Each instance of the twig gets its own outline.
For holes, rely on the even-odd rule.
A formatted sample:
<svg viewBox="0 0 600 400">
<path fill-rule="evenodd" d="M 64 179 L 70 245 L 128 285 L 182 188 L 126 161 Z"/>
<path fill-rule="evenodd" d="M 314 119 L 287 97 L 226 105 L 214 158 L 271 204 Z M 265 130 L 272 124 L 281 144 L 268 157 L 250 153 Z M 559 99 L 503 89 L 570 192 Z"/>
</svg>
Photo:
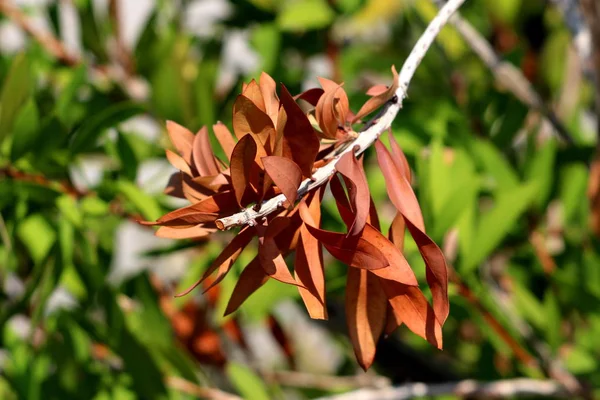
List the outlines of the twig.
<svg viewBox="0 0 600 400">
<path fill-rule="evenodd" d="M 218 400 L 242 400 L 241 397 L 213 388 L 201 387 L 180 377 L 170 376 L 165 380 L 168 386 L 174 389 L 192 396 L 198 397 L 203 399 Z"/>
<path fill-rule="evenodd" d="M 363 389 L 344 394 L 319 398 L 321 400 L 401 400 L 419 397 L 449 395 L 485 398 L 539 397 L 541 396 L 558 398 L 568 396 L 569 392 L 565 388 L 555 381 L 518 378 L 493 382 L 480 382 L 469 380 L 458 382 L 435 384 L 413 383 L 395 387 L 380 389 Z"/>
<path fill-rule="evenodd" d="M 309 388 L 332 391 L 337 390 L 350 390 L 360 388 L 380 388 L 389 387 L 391 384 L 389 379 L 384 377 L 365 373 L 353 376 L 336 376 L 320 375 L 294 371 L 261 371 L 261 375 L 268 381 L 276 382 L 281 385 L 285 386 L 301 388 Z"/>
<path fill-rule="evenodd" d="M 366 127 L 350 145 L 337 155 L 333 161 L 315 171 L 312 178 L 304 180 L 298 189 L 297 198 L 301 198 L 307 193 L 325 183 L 335 172 L 335 166 L 340 157 L 344 154 L 352 151 L 357 155 L 361 154 L 374 143 L 383 132 L 390 127 L 392 122 L 402 107 L 402 102 L 406 97 L 409 84 L 417 68 L 441 29 L 448 21 L 451 15 L 463 4 L 465 0 L 449 0 L 441 9 L 417 42 L 405 62 L 399 75 L 399 86 L 392 101 L 388 102 L 375 120 L 369 123 Z M 217 228 L 223 230 L 242 225 L 255 225 L 257 219 L 263 218 L 279 209 L 285 201 L 285 196 L 281 194 L 261 203 L 260 210 L 256 211 L 251 207 L 233 215 L 216 220 Z"/>
<path fill-rule="evenodd" d="M 496 79 L 502 86 L 513 94 L 522 102 L 529 107 L 539 112 L 545 117 L 562 139 L 571 144 L 574 142 L 572 137 L 556 115 L 552 110 L 546 107 L 541 97 L 535 90 L 527 79 L 520 70 L 510 63 L 501 59 L 486 39 L 466 20 L 457 12 L 451 17 L 450 22 L 464 39 L 465 41 L 491 71 Z M 442 0 L 437 0 L 436 2 L 439 6 L 445 2 Z"/>
<path fill-rule="evenodd" d="M 90 194 L 89 193 L 81 191 L 74 187 L 66 183 L 52 180 L 42 175 L 36 174 L 32 174 L 18 170 L 9 166 L 9 167 L 0 168 L 0 177 L 6 177 L 16 181 L 33 183 L 71 196 L 75 198 L 82 198 Z"/>
<path fill-rule="evenodd" d="M 63 63 L 70 66 L 78 65 L 81 61 L 81 59 L 75 55 L 70 54 L 62 42 L 49 32 L 41 32 L 33 26 L 26 15 L 15 5 L 9 0 L 0 0 L 0 12 L 4 14 L 30 35 L 44 47 L 48 53 L 52 54 L 56 58 Z"/>
</svg>

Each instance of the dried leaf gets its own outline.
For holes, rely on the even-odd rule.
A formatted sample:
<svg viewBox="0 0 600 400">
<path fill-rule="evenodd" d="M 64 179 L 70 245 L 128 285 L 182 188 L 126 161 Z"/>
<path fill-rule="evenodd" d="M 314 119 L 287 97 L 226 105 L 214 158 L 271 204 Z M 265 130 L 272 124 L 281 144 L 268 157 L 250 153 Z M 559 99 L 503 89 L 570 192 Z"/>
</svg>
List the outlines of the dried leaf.
<svg viewBox="0 0 600 400">
<path fill-rule="evenodd" d="M 194 135 L 191 131 L 184 127 L 172 121 L 167 121 L 166 124 L 167 130 L 171 141 L 178 152 L 189 165 L 191 165 L 192 154 L 192 150 L 194 139 Z"/>
<path fill-rule="evenodd" d="M 300 230 L 300 239 L 297 247 L 294 268 L 296 280 L 304 286 L 298 288 L 301 296 L 311 318 L 316 319 L 328 319 L 327 310 L 325 304 L 325 282 L 322 249 L 318 241 L 309 233 L 307 228 L 303 225 Z"/>
<path fill-rule="evenodd" d="M 257 146 L 255 141 L 251 135 L 245 135 L 237 143 L 232 153 L 230 166 L 232 186 L 235 193 L 236 200 L 240 206 L 244 205 L 244 196 L 250 187 L 250 177 L 257 152 Z"/>
<path fill-rule="evenodd" d="M 398 74 L 394 66 L 392 66 L 393 79 L 393 83 L 386 91 L 368 99 L 355 116 L 353 122 L 353 123 L 357 121 L 363 117 L 371 113 L 382 106 L 395 95 L 395 93 L 399 85 L 399 79 Z"/>
<path fill-rule="evenodd" d="M 191 176 L 192 174 L 191 169 L 190 167 L 182 157 L 171 151 L 167 149 L 165 152 L 166 152 L 167 159 L 171 165 L 182 172 L 186 174 Z"/>
<path fill-rule="evenodd" d="M 377 343 L 383 330 L 386 318 L 387 306 L 387 299 L 382 289 L 378 278 L 368 271 L 356 269 L 349 269 L 346 288 L 346 306 L 347 326 L 357 360 L 362 368 L 366 371 L 373 362 Z"/>
<path fill-rule="evenodd" d="M 297 196 L 297 191 L 299 186 L 302 181 L 302 172 L 296 163 L 289 159 L 282 157 L 272 156 L 262 158 L 263 164 L 268 175 L 272 178 L 273 182 L 277 185 L 291 205 L 295 203 Z"/>
<path fill-rule="evenodd" d="M 244 269 L 240 275 L 239 279 L 234 289 L 225 311 L 224 316 L 228 315 L 237 310 L 246 299 L 267 282 L 269 278 L 260 264 L 258 257 L 255 257 Z"/>
<path fill-rule="evenodd" d="M 199 280 L 183 292 L 179 293 L 175 297 L 185 296 L 198 286 L 216 270 L 218 269 L 218 275 L 208 288 L 206 288 L 205 292 L 212 288 L 222 280 L 227 274 L 243 250 L 250 242 L 256 233 L 254 228 L 247 226 L 241 230 L 223 250 L 207 269 Z"/>
<path fill-rule="evenodd" d="M 317 105 L 319 100 L 324 93 L 324 90 L 320 88 L 312 88 L 294 97 L 295 100 L 299 100 L 299 99 L 303 100 L 307 102 L 313 106 Z"/>
<path fill-rule="evenodd" d="M 317 120 L 325 138 L 334 139 L 337 137 L 338 128 L 344 126 L 346 121 L 346 116 L 349 111 L 349 103 L 347 95 L 341 86 L 332 81 L 322 78 L 318 78 L 325 91 L 318 101 L 315 111 Z"/>
<path fill-rule="evenodd" d="M 404 249 L 405 231 L 406 226 L 402 215 L 399 211 L 394 218 L 388 232 L 388 237 L 392 243 L 394 243 L 396 247 L 402 251 Z"/>
<path fill-rule="evenodd" d="M 276 217 L 266 228 L 262 227 L 257 227 L 259 234 L 259 252 L 258 256 L 261 264 L 266 274 L 270 277 L 287 284 L 296 285 L 300 285 L 293 277 L 288 268 L 281 251 L 277 245 L 275 237 L 289 226 L 290 222 L 289 218 L 285 217 Z M 263 228 L 264 232 L 262 236 L 259 228 Z"/>
<path fill-rule="evenodd" d="M 313 165 L 320 147 L 319 140 L 315 134 L 310 122 L 283 84 L 282 86 L 281 97 L 281 103 L 287 115 L 287 122 L 284 128 L 284 132 L 282 144 L 282 155 L 287 158 L 292 159 L 300 168 L 305 177 L 311 177 Z"/>
<path fill-rule="evenodd" d="M 425 297 L 418 287 L 404 285 L 391 281 L 380 279 L 380 282 L 387 296 L 392 307 L 397 321 L 402 322 L 414 333 L 422 337 L 441 350 L 443 344 L 441 325 L 433 310 Z"/>
<path fill-rule="evenodd" d="M 347 186 L 350 199 L 350 205 L 355 217 L 353 223 L 349 229 L 348 236 L 355 236 L 360 235 L 369 217 L 370 207 L 370 195 L 368 185 L 364 171 L 353 152 L 348 152 L 341 157 L 336 164 L 336 170 L 346 178 Z"/>
<path fill-rule="evenodd" d="M 262 95 L 261 90 L 257 82 L 253 78 L 250 83 L 243 88 L 242 95 L 246 97 L 252 101 L 261 111 L 266 111 L 265 103 Z"/>
<path fill-rule="evenodd" d="M 392 132 L 391 127 L 388 131 L 388 136 L 390 144 L 392 158 L 397 167 L 409 183 L 412 181 L 411 172 L 409 164 L 404 153 L 401 149 Z"/>
<path fill-rule="evenodd" d="M 206 127 L 202 127 L 195 136 L 192 155 L 196 169 L 201 176 L 214 176 L 218 175 L 220 171 L 212 150 L 208 134 L 208 130 Z"/>
<path fill-rule="evenodd" d="M 262 72 L 259 80 L 259 84 L 261 93 L 264 100 L 265 109 L 266 113 L 271 119 L 273 121 L 274 125 L 278 125 L 279 105 L 279 100 L 276 93 L 276 83 L 271 76 L 264 72 Z"/>
<path fill-rule="evenodd" d="M 449 312 L 449 305 L 447 289 L 448 283 L 448 274 L 446 262 L 441 250 L 425 232 L 422 214 L 415 195 L 410 185 L 396 165 L 385 147 L 379 140 L 375 143 L 379 164 L 388 184 L 386 186 L 391 201 L 402 215 L 410 232 L 418 246 L 426 265 L 426 277 L 432 292 L 435 313 L 440 322 L 444 324 Z"/>
<path fill-rule="evenodd" d="M 348 265 L 353 267 L 373 270 L 387 267 L 389 264 L 382 252 L 362 238 L 347 238 L 344 234 L 323 230 L 316 227 L 311 215 L 305 203 L 301 202 L 299 206 L 299 211 L 302 219 L 311 235 L 321 242 L 330 253 L 336 258 Z"/>
<path fill-rule="evenodd" d="M 219 142 L 228 160 L 232 159 L 230 158 L 236 143 L 231 133 L 227 127 L 223 123 L 219 122 L 213 126 L 213 130 L 217 139 Z"/>
<path fill-rule="evenodd" d="M 164 238 L 177 239 L 192 239 L 203 238 L 208 236 L 216 231 L 216 229 L 211 229 L 207 228 L 200 224 L 200 225 L 188 227 L 178 228 L 166 226 L 162 226 L 155 232 L 156 236 Z"/>
<path fill-rule="evenodd" d="M 249 99 L 243 95 L 239 95 L 234 103 L 233 120 L 233 127 L 236 137 L 241 140 L 245 135 L 250 134 L 254 136 L 259 144 L 260 144 L 266 149 L 270 149 L 271 136 L 275 136 L 275 127 L 268 115 Z M 270 154 L 270 150 L 267 150 L 267 154 Z"/>
<path fill-rule="evenodd" d="M 380 95 L 384 93 L 388 90 L 388 86 L 383 84 L 379 84 L 371 87 L 367 90 L 366 94 L 369 96 L 375 96 Z"/>
</svg>

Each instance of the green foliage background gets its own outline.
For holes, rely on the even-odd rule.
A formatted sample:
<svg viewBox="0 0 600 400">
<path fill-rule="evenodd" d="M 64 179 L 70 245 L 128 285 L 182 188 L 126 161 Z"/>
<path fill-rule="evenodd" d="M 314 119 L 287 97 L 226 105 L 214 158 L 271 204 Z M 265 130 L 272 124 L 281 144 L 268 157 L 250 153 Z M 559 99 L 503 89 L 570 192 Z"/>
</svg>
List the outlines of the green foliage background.
<svg viewBox="0 0 600 400">
<path fill-rule="evenodd" d="M 309 398 L 330 393 L 325 390 L 293 389 L 268 380 L 246 359 L 230 358 L 222 369 L 198 360 L 174 335 L 153 281 L 170 271 L 170 260 L 158 268 L 142 269 L 174 254 L 185 254 L 185 269 L 167 293 L 187 287 L 216 256 L 228 237 L 219 235 L 207 243 L 153 242 L 127 260 L 134 268 L 119 279 L 108 279 L 126 235 L 117 235 L 120 227 L 138 217 L 154 219 L 177 206 L 155 188 L 165 184 L 170 169 L 162 164 L 151 178 L 141 170 L 165 158 L 163 148 L 169 146 L 163 123 L 169 119 L 195 130 L 219 120 L 230 123 L 233 102 L 244 82 L 266 71 L 297 94 L 320 61 L 331 62 L 356 111 L 365 99 L 366 82 L 389 82 L 392 63 L 399 67 L 437 9 L 428 1 L 295 0 L 291 1 L 250 0 L 227 3 L 231 13 L 213 23 L 201 14 L 191 25 L 213 27 L 209 36 L 192 34 L 184 10 L 188 2 L 158 1 L 130 54 L 135 69 L 115 71 L 114 21 L 86 0 L 72 1 L 79 21 L 84 62 L 65 66 L 36 41 L 29 39 L 20 51 L 2 51 L 0 61 L 0 398 L 42 399 L 89 398 L 99 399 L 194 398 L 169 384 L 166 377 L 181 377 L 200 386 L 215 386 L 248 398 L 286 398 L 291 392 Z M 561 100 L 571 84 L 564 78 L 581 72 L 568 64 L 571 38 L 558 11 L 539 0 L 469 0 L 462 11 L 466 18 L 501 51 L 502 57 L 519 67 L 534 59 L 533 84 L 560 116 L 574 139 L 574 144 L 561 143 L 519 100 L 496 85 L 493 76 L 451 27 L 444 30 L 418 70 L 393 130 L 412 166 L 428 232 L 447 251 L 452 265 L 479 303 L 472 303 L 458 284 L 451 284 L 451 317 L 444 328 L 445 350 L 441 354 L 403 328 L 383 342 L 400 344 L 420 360 L 444 365 L 449 374 L 438 377 L 429 363 L 425 368 L 430 380 L 468 378 L 488 380 L 512 377 L 549 377 L 549 358 L 593 388 L 600 387 L 600 308 L 600 246 L 589 228 L 588 171 L 597 139 L 586 117 L 592 108 L 592 85 L 583 79 L 567 106 Z M 264 326 L 282 300 L 300 303 L 296 291 L 271 282 L 251 298 L 236 317 L 241 326 Z M 347 375 L 357 372 L 350 345 L 335 319 L 318 325 L 342 352 L 342 361 L 331 374 Z M 371 151 L 365 161 L 370 186 L 386 229 L 393 214 Z M 231 274 L 222 284 L 215 307 L 197 320 L 221 333 L 222 311 L 236 280 Z M 412 378 L 396 371 L 411 370 L 410 360 L 377 358 L 373 370 L 399 383 Z M 328 262 L 328 296 L 334 307 L 343 299 L 345 267 Z M 59 2 L 49 1 L 45 7 L 25 6 L 22 12 L 47 16 L 55 36 L 67 29 L 61 24 Z M 484 318 L 484 308 L 533 360 L 526 364 Z M 224 42 L 243 31 L 252 55 L 240 60 L 240 48 L 227 51 Z M 407 242 L 406 254 L 421 280 L 425 271 L 414 243 Z M 342 231 L 342 225 L 332 207 L 325 207 L 325 225 Z M 557 267 L 549 271 L 536 248 L 539 239 Z M 80 182 L 82 167 L 98 165 L 95 178 Z M 203 297 L 199 292 L 173 302 L 176 307 Z M 109 354 L 99 358 L 93 344 L 106 345 Z M 299 347 L 292 358 L 308 357 Z M 223 83 L 224 71 L 231 71 L 231 81 Z"/>
</svg>

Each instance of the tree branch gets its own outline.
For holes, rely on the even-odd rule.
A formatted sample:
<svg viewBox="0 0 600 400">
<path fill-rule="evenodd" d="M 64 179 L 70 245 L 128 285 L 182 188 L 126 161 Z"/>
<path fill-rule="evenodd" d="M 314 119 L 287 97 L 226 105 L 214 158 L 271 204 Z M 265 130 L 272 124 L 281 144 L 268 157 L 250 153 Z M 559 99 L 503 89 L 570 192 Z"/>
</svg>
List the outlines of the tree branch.
<svg viewBox="0 0 600 400">
<path fill-rule="evenodd" d="M 543 115 L 554 128 L 561 138 L 572 145 L 573 139 L 567 130 L 553 111 L 546 106 L 541 97 L 535 90 L 529 81 L 520 70 L 510 63 L 502 60 L 485 38 L 466 20 L 457 12 L 451 17 L 450 22 L 468 45 L 477 55 L 490 70 L 493 74 L 496 81 L 509 91 L 523 103 Z M 438 6 L 445 2 L 442 0 L 436 0 Z"/>
<path fill-rule="evenodd" d="M 495 398 L 530 397 L 537 397 L 541 396 L 558 398 L 568 396 L 569 392 L 557 382 L 549 380 L 539 380 L 519 378 L 515 379 L 492 382 L 480 382 L 469 380 L 458 382 L 435 384 L 413 383 L 395 387 L 379 389 L 363 389 L 343 394 L 326 397 L 321 397 L 319 400 L 402 400 L 420 397 L 450 395 L 465 397 Z"/>
<path fill-rule="evenodd" d="M 303 181 L 298 189 L 297 198 L 301 198 L 309 192 L 325 183 L 335 172 L 336 163 L 342 155 L 352 151 L 357 155 L 361 154 L 375 142 L 382 133 L 390 127 L 392 122 L 401 108 L 403 100 L 407 97 L 408 86 L 414 75 L 415 71 L 443 26 L 447 23 L 451 15 L 463 4 L 465 0 L 449 0 L 441 9 L 417 42 L 405 62 L 399 75 L 399 85 L 394 98 L 385 105 L 382 111 L 375 119 L 368 123 L 355 140 L 354 140 L 328 164 L 316 170 L 311 178 Z M 251 207 L 233 215 L 216 220 L 217 228 L 222 230 L 229 229 L 235 226 L 248 225 L 252 226 L 256 224 L 256 220 L 263 218 L 279 209 L 285 201 L 285 196 L 281 194 L 261 203 L 260 209 L 256 211 Z"/>
</svg>

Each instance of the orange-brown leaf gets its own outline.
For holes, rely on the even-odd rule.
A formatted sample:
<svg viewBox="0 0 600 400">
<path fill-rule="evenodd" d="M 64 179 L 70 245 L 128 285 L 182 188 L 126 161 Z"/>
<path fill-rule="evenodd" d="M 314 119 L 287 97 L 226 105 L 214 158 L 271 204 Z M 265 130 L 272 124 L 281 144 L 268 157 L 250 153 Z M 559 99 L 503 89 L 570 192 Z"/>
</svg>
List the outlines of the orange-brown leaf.
<svg viewBox="0 0 600 400">
<path fill-rule="evenodd" d="M 395 95 L 395 93 L 399 85 L 399 79 L 398 74 L 394 66 L 392 66 L 393 79 L 393 83 L 386 91 L 368 99 L 355 116 L 353 121 L 355 122 L 367 115 L 371 113 L 382 106 Z"/>
<path fill-rule="evenodd" d="M 340 158 L 336 164 L 336 170 L 346 178 L 347 185 L 350 199 L 350 205 L 355 216 L 352 224 L 349 228 L 348 236 L 355 236 L 360 235 L 369 217 L 370 207 L 370 195 L 368 185 L 364 171 L 353 152 L 348 152 Z"/>
<path fill-rule="evenodd" d="M 393 160 L 399 170 L 409 183 L 411 183 L 412 178 L 409 164 L 404 153 L 401 149 L 393 134 L 391 128 L 388 131 L 388 137 L 390 142 L 391 154 Z"/>
<path fill-rule="evenodd" d="M 246 97 L 252 101 L 261 111 L 266 111 L 265 104 L 261 90 L 257 82 L 253 78 L 250 83 L 244 88 L 243 87 L 242 95 Z"/>
<path fill-rule="evenodd" d="M 418 287 L 404 285 L 394 282 L 381 279 L 380 282 L 387 295 L 394 312 L 397 321 L 402 322 L 414 333 L 422 337 L 441 350 L 443 345 L 441 325 L 433 310 L 425 297 Z"/>
<path fill-rule="evenodd" d="M 214 176 L 218 175 L 220 171 L 213 152 L 208 134 L 208 129 L 204 126 L 199 130 L 194 139 L 192 156 L 196 169 L 201 176 Z"/>
<path fill-rule="evenodd" d="M 175 297 L 180 297 L 186 295 L 198 286 L 216 270 L 219 270 L 217 277 L 205 291 L 205 292 L 220 282 L 226 275 L 243 250 L 250 242 L 256 233 L 254 228 L 247 226 L 241 230 L 223 250 L 215 260 L 211 264 L 204 273 L 201 278 L 186 290 L 176 295 Z"/>
<path fill-rule="evenodd" d="M 295 100 L 299 100 L 299 99 L 303 100 L 307 102 L 313 106 L 317 105 L 319 100 L 324 93 L 324 90 L 320 88 L 312 88 L 294 97 Z"/>
<path fill-rule="evenodd" d="M 167 121 L 166 124 L 167 130 L 171 141 L 178 152 L 183 158 L 187 163 L 191 165 L 192 149 L 193 144 L 194 140 L 194 135 L 191 131 L 184 127 L 172 121 Z"/>
<path fill-rule="evenodd" d="M 219 122 L 213 126 L 213 130 L 217 139 L 219 142 L 227 158 L 227 160 L 231 160 L 231 155 L 236 143 L 231 133 L 227 127 L 223 123 Z"/>
<path fill-rule="evenodd" d="M 306 226 L 302 226 L 300 230 L 300 239 L 297 247 L 294 268 L 296 280 L 306 288 L 299 287 L 299 292 L 308 311 L 311 318 L 316 319 L 328 319 L 327 309 L 325 305 L 325 282 L 322 249 L 317 239 L 310 235 Z"/>
<path fill-rule="evenodd" d="M 262 158 L 262 160 L 265 170 L 282 192 L 291 205 L 295 203 L 297 196 L 297 191 L 302 179 L 302 172 L 296 163 L 289 159 L 282 157 L 272 156 Z"/>
<path fill-rule="evenodd" d="M 170 150 L 167 149 L 166 152 L 167 159 L 172 166 L 184 173 L 191 176 L 192 174 L 190 166 L 188 164 L 184 159 L 184 158 L 175 153 Z"/>
<path fill-rule="evenodd" d="M 338 127 L 344 127 L 346 120 L 346 116 L 349 111 L 349 103 L 348 98 L 342 86 L 332 81 L 322 78 L 318 78 L 325 91 L 318 101 L 315 111 L 317 120 L 325 138 L 331 139 L 335 139 L 338 131 Z"/>
<path fill-rule="evenodd" d="M 176 239 L 180 239 L 203 238 L 208 236 L 217 230 L 204 227 L 201 223 L 199 225 L 187 227 L 179 228 L 172 227 L 166 226 L 162 226 L 155 232 L 156 236 L 165 238 Z"/>
<path fill-rule="evenodd" d="M 289 217 L 276 217 L 265 230 L 262 226 L 256 228 L 264 230 L 263 235 L 259 232 L 259 252 L 258 256 L 261 264 L 266 273 L 270 277 L 287 284 L 296 285 L 300 285 L 293 277 L 286 264 L 281 251 L 277 245 L 275 237 L 288 227 L 290 223 Z"/>
<path fill-rule="evenodd" d="M 270 117 L 274 124 L 277 125 L 278 121 L 279 105 L 279 100 L 276 93 L 276 83 L 271 76 L 264 72 L 262 72 L 259 80 L 259 84 L 261 93 L 264 100 L 265 110 L 266 114 Z"/>
<path fill-rule="evenodd" d="M 368 271 L 356 269 L 349 269 L 346 288 L 346 315 L 349 334 L 357 360 L 362 368 L 366 371 L 371 365 L 374 359 L 377 343 L 383 330 L 386 319 L 387 305 L 387 299 L 382 289 L 378 278 Z"/>
<path fill-rule="evenodd" d="M 344 234 L 320 229 L 315 225 L 312 217 L 305 203 L 303 201 L 299 206 L 300 214 L 310 234 L 322 243 L 329 252 L 336 258 L 348 265 L 353 267 L 373 270 L 386 267 L 390 264 L 380 250 L 363 239 L 359 237 L 348 238 Z"/>
<path fill-rule="evenodd" d="M 311 177 L 313 165 L 320 147 L 320 143 L 310 122 L 286 88 L 282 84 L 281 97 L 281 103 L 287 115 L 287 122 L 284 128 L 282 147 L 282 155 L 293 160 L 300 168 L 305 177 Z"/>
<path fill-rule="evenodd" d="M 249 99 L 243 95 L 239 95 L 234 103 L 233 120 L 233 127 L 236 137 L 241 140 L 243 136 L 251 133 L 266 150 L 270 148 L 271 136 L 275 136 L 275 127 L 268 115 Z M 270 154 L 270 149 L 266 152 Z"/>
<path fill-rule="evenodd" d="M 224 315 L 228 315 L 237 310 L 246 299 L 262 286 L 264 285 L 269 278 L 260 264 L 258 257 L 255 257 L 244 269 L 240 275 L 239 279 L 234 289 L 225 311 Z"/>
<path fill-rule="evenodd" d="M 254 167 L 255 158 L 257 153 L 257 146 L 255 141 L 251 135 L 245 135 L 237 143 L 232 153 L 230 166 L 232 186 L 239 205 L 242 206 L 244 201 L 244 196 L 249 189 L 250 191 L 250 178 L 252 170 Z"/>
</svg>

